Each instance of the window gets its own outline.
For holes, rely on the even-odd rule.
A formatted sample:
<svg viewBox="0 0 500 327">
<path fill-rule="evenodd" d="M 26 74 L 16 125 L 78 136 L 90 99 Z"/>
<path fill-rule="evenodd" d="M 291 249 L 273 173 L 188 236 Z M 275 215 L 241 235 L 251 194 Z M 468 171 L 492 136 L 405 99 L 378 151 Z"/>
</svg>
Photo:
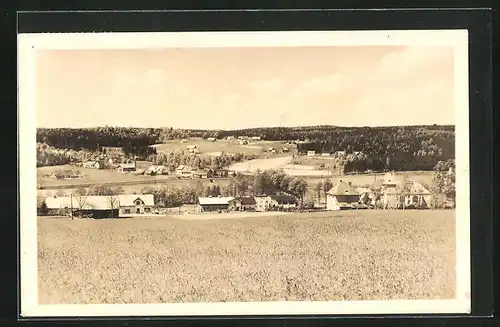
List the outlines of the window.
<svg viewBox="0 0 500 327">
<path fill-rule="evenodd" d="M 124 213 L 126 214 L 130 214 L 130 209 L 124 209 Z"/>
<path fill-rule="evenodd" d="M 141 200 L 136 200 L 135 205 L 141 205 Z"/>
<path fill-rule="evenodd" d="M 151 208 L 144 208 L 144 211 L 148 213 L 151 212 Z"/>
</svg>

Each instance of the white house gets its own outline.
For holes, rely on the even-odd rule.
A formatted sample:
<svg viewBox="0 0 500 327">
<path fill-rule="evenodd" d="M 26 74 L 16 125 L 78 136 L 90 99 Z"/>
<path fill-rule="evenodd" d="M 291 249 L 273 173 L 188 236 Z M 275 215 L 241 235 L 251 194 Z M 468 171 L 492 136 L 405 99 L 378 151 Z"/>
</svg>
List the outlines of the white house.
<svg viewBox="0 0 500 327">
<path fill-rule="evenodd" d="M 423 208 L 428 208 L 430 204 L 431 200 L 431 192 L 428 190 L 421 184 L 417 182 L 412 182 L 409 188 L 409 192 L 405 195 L 405 199 L 404 199 L 406 207 Z"/>
<path fill-rule="evenodd" d="M 316 155 L 315 151 L 307 151 L 307 156 L 315 156 Z"/>
<path fill-rule="evenodd" d="M 339 210 L 352 209 L 354 205 L 359 204 L 359 194 L 353 187 L 351 183 L 347 183 L 341 180 L 340 179 L 339 183 L 332 187 L 327 193 L 327 210 Z"/>
<path fill-rule="evenodd" d="M 216 140 L 216 138 L 212 137 L 210 137 L 206 139 L 208 140 L 206 141 L 215 142 Z"/>
<path fill-rule="evenodd" d="M 88 168 L 99 169 L 103 169 L 104 167 L 103 163 L 101 161 L 95 160 L 91 160 L 93 161 L 88 161 L 84 163 L 83 163 L 82 167 Z"/>
<path fill-rule="evenodd" d="M 253 136 L 255 137 L 251 137 L 252 142 L 253 141 L 257 141 L 261 140 L 261 137 L 257 136 Z"/>
<path fill-rule="evenodd" d="M 269 196 L 263 195 L 259 195 L 261 196 L 255 196 L 254 198 L 256 202 L 256 206 L 255 210 L 260 212 L 267 211 L 269 210 L 273 202 Z"/>
<path fill-rule="evenodd" d="M 119 206 L 119 210 L 121 215 L 134 214 L 147 214 L 152 212 L 154 205 L 154 196 L 151 194 L 138 195 L 132 194 L 126 194 L 124 195 L 118 195 Z"/>
</svg>

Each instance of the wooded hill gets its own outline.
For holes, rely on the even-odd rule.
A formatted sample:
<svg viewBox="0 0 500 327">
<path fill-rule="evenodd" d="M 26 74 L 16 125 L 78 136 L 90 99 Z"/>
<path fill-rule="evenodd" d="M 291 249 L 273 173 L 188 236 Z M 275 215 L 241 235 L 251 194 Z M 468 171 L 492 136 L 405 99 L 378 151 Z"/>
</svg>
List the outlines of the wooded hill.
<svg viewBox="0 0 500 327">
<path fill-rule="evenodd" d="M 51 129 L 43 128 L 37 129 L 37 142 L 44 143 L 54 147 L 67 149 L 99 151 L 103 146 L 116 147 L 122 147 L 125 153 L 145 157 L 154 154 L 156 150 L 148 146 L 169 140 L 193 137 L 209 137 L 224 138 L 228 136 L 260 136 L 263 140 L 276 141 L 300 140 L 297 149 L 299 153 L 304 154 L 309 151 L 334 153 L 338 151 L 346 151 L 347 155 L 358 151 L 363 155 L 346 160 L 360 171 L 369 170 L 431 170 L 441 160 L 445 161 L 455 157 L 455 130 L 453 125 L 433 125 L 429 126 L 356 127 L 318 126 L 294 127 L 267 127 L 237 130 L 198 130 L 163 128 L 102 127 L 77 129 L 65 128 Z"/>
</svg>

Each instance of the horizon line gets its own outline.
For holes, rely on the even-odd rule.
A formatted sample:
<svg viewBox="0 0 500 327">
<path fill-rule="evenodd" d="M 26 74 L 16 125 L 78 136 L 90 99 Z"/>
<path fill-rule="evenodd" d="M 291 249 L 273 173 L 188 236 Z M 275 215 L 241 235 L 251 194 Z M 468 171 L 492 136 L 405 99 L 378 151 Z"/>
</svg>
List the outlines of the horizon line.
<svg viewBox="0 0 500 327">
<path fill-rule="evenodd" d="M 424 124 L 406 125 L 402 124 L 398 125 L 375 125 L 371 126 L 337 125 L 320 124 L 318 125 L 299 125 L 277 126 L 261 126 L 241 128 L 226 129 L 222 128 L 213 128 L 181 127 L 166 126 L 158 127 L 146 127 L 118 125 L 102 125 L 79 127 L 35 127 L 38 129 L 85 129 L 108 128 L 121 128 L 144 129 L 162 129 L 185 130 L 208 131 L 240 131 L 256 129 L 266 129 L 289 128 L 302 128 L 321 127 L 344 128 L 379 128 L 402 127 L 419 127 L 442 126 L 456 126 L 456 124 L 435 124 Z"/>
</svg>

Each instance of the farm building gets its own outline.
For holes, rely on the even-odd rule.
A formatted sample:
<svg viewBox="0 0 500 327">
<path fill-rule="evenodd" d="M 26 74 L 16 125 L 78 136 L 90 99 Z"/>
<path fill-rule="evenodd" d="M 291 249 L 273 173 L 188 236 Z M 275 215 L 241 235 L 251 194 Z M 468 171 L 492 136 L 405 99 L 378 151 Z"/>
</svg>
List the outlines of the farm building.
<svg viewBox="0 0 500 327">
<path fill-rule="evenodd" d="M 234 140 L 234 136 L 229 136 L 225 139 L 230 140 Z"/>
<path fill-rule="evenodd" d="M 156 165 L 152 164 L 154 165 L 149 166 L 144 173 L 146 175 L 164 175 L 168 174 L 168 170 L 166 166 L 160 165 Z"/>
<path fill-rule="evenodd" d="M 121 215 L 134 214 L 146 214 L 151 213 L 154 207 L 154 196 L 151 194 L 137 195 L 131 194 L 126 195 L 118 195 L 119 210 Z"/>
<path fill-rule="evenodd" d="M 289 148 L 285 147 L 284 146 L 281 150 L 283 151 L 281 152 L 289 152 Z"/>
<path fill-rule="evenodd" d="M 270 197 L 269 195 L 270 201 L 270 208 L 273 209 L 288 209 L 295 208 L 297 205 L 297 200 L 294 196 L 290 195 L 271 195 Z"/>
<path fill-rule="evenodd" d="M 251 137 L 252 142 L 253 141 L 257 141 L 261 140 L 261 137 L 257 136 L 253 136 L 255 137 Z"/>
<path fill-rule="evenodd" d="M 208 172 L 204 170 L 200 169 L 198 169 L 192 173 L 192 176 L 196 178 L 200 178 L 204 179 L 208 178 Z"/>
<path fill-rule="evenodd" d="M 238 136 L 238 139 L 243 140 L 247 140 L 248 138 L 248 136 Z"/>
<path fill-rule="evenodd" d="M 241 145 L 247 145 L 248 143 L 248 141 L 246 140 L 242 140 L 238 143 Z"/>
<path fill-rule="evenodd" d="M 254 197 L 252 196 L 243 196 L 245 197 L 240 197 L 236 199 L 238 205 L 237 206 L 240 211 L 256 211 L 256 201 Z"/>
<path fill-rule="evenodd" d="M 82 164 L 82 167 L 87 168 L 99 169 L 103 169 L 104 167 L 104 162 L 97 160 L 90 160 L 92 161 L 88 161 Z"/>
<path fill-rule="evenodd" d="M 122 173 L 129 172 L 135 172 L 136 170 L 136 163 L 134 162 L 130 163 L 125 163 L 119 164 L 117 170 L 120 172 L 124 172 Z"/>
<path fill-rule="evenodd" d="M 315 156 L 316 155 L 315 151 L 307 151 L 307 156 Z"/>
<path fill-rule="evenodd" d="M 336 151 L 335 154 L 337 157 L 341 157 L 346 155 L 346 151 Z"/>
<path fill-rule="evenodd" d="M 235 203 L 235 199 L 232 197 L 198 197 L 198 204 L 203 212 L 226 211 L 230 211 L 234 207 Z"/>
<path fill-rule="evenodd" d="M 352 186 L 350 182 L 347 183 L 341 180 L 327 192 L 327 210 L 341 210 L 350 209 L 359 203 L 359 194 Z"/>
<path fill-rule="evenodd" d="M 62 197 L 52 196 L 54 197 L 47 197 L 45 200 L 49 214 L 56 215 L 88 216 L 94 218 L 110 218 L 119 216 L 119 200 L 117 196 L 84 196 Z"/>
<path fill-rule="evenodd" d="M 320 155 L 324 157 L 329 157 L 330 155 L 330 153 L 325 152 Z"/>
<path fill-rule="evenodd" d="M 272 202 L 271 198 L 269 196 L 263 195 L 259 195 L 261 196 L 255 196 L 254 198 L 256 202 L 256 211 L 261 211 L 259 212 L 267 211 L 270 209 Z"/>
<path fill-rule="evenodd" d="M 181 166 L 177 167 L 176 172 L 177 176 L 182 177 L 191 177 L 192 175 L 193 170 L 192 167 L 184 165 L 179 165 Z"/>
<path fill-rule="evenodd" d="M 216 140 L 217 139 L 213 137 L 209 137 L 208 139 L 207 137 L 207 141 L 211 142 L 215 142 Z"/>
<path fill-rule="evenodd" d="M 229 170 L 225 169 L 215 169 L 217 170 L 213 171 L 213 176 L 216 177 L 222 177 L 220 178 L 228 177 L 229 173 Z"/>
</svg>

